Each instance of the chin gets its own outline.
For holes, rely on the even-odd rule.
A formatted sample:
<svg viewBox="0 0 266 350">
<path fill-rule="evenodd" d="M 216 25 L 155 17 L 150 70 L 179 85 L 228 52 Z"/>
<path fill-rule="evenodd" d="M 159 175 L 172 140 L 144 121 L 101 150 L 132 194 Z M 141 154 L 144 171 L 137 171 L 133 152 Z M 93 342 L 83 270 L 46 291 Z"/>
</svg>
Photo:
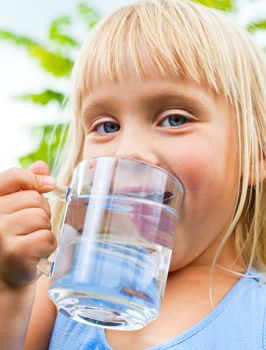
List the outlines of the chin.
<svg viewBox="0 0 266 350">
<path fill-rule="evenodd" d="M 169 273 L 174 272 L 183 268 L 187 266 L 191 263 L 192 263 L 193 259 L 185 258 L 187 259 L 182 259 L 182 260 L 177 259 L 177 261 L 171 261 L 169 271 Z"/>
</svg>

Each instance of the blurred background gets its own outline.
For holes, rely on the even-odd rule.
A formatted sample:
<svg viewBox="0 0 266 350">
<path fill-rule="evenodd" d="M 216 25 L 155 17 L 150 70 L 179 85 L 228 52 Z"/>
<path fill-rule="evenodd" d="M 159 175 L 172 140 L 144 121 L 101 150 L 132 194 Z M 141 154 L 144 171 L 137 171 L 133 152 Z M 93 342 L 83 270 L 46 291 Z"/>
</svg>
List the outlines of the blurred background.
<svg viewBox="0 0 266 350">
<path fill-rule="evenodd" d="M 61 140 L 62 131 L 67 123 L 62 102 L 67 91 L 71 69 L 80 46 L 90 31 L 100 19 L 120 6 L 135 2 L 131 0 L 100 0 L 96 1 L 60 0 L 0 0 L 0 145 L 0 171 L 12 166 L 21 166 L 26 168 L 36 160 L 41 159 L 48 162 L 52 167 L 55 153 Z M 257 44 L 266 50 L 266 0 L 200 0 L 196 1 L 222 10 L 236 22 L 252 34 Z"/>
</svg>

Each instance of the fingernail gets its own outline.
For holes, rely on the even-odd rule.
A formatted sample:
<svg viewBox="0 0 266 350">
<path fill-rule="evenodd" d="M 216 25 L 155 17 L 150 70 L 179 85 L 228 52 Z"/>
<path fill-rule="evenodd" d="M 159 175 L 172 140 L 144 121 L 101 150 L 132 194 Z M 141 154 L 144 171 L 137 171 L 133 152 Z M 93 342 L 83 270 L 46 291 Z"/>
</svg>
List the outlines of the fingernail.
<svg viewBox="0 0 266 350">
<path fill-rule="evenodd" d="M 46 186 L 47 185 L 51 186 L 56 185 L 56 180 L 51 176 L 44 176 L 43 182 Z"/>
</svg>

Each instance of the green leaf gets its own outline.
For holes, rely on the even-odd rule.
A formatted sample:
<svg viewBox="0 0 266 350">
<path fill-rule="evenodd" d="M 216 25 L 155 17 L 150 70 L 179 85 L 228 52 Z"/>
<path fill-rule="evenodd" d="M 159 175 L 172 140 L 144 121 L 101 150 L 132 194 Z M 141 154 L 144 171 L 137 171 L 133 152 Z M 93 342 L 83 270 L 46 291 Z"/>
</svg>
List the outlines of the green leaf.
<svg viewBox="0 0 266 350">
<path fill-rule="evenodd" d="M 67 57 L 65 57 L 59 53 L 53 52 L 50 51 L 38 45 L 34 45 L 29 48 L 29 53 L 33 58 L 37 59 L 39 63 L 46 71 L 47 72 L 57 77 L 62 77 L 69 76 L 70 73 L 73 65 L 73 61 Z"/>
<path fill-rule="evenodd" d="M 258 30 L 266 30 L 266 19 L 261 19 L 263 20 L 258 20 L 260 21 L 250 23 L 247 27 L 247 30 L 252 33 Z"/>
<path fill-rule="evenodd" d="M 29 37 L 21 35 L 16 34 L 12 32 L 2 29 L 0 29 L 0 39 L 8 41 L 13 44 L 17 45 L 18 46 L 22 46 L 27 48 L 33 45 L 37 45 L 38 43 L 33 39 Z"/>
<path fill-rule="evenodd" d="M 194 2 L 200 3 L 208 7 L 215 8 L 216 8 L 223 11 L 232 11 L 234 8 L 234 0 L 194 0 Z"/>
<path fill-rule="evenodd" d="M 0 30 L 0 40 L 6 40 L 18 46 L 22 46 L 27 49 L 30 56 L 38 60 L 40 65 L 49 73 L 57 77 L 69 76 L 73 65 L 73 61 L 70 58 L 66 57 L 59 53 L 50 51 L 45 48 L 39 44 L 31 38 L 25 36 L 21 36 L 5 30 Z"/>
<path fill-rule="evenodd" d="M 88 29 L 92 29 L 97 23 L 99 21 L 100 17 L 99 13 L 94 9 L 90 7 L 85 3 L 80 3 L 79 5 L 78 3 L 77 9 L 76 7 L 77 12 L 81 19 L 83 19 L 84 22 Z"/>
<path fill-rule="evenodd" d="M 79 45 L 78 41 L 71 37 L 65 33 L 66 28 L 70 27 L 72 23 L 71 18 L 68 16 L 63 16 L 54 20 L 51 24 L 49 30 L 49 37 L 51 40 L 56 42 L 61 45 L 65 46 L 76 47 Z"/>
<path fill-rule="evenodd" d="M 99 14 L 85 3 L 85 0 L 75 8 L 75 13 L 70 12 L 69 16 L 64 16 L 54 19 L 48 27 L 48 40 L 39 42 L 25 35 L 19 35 L 5 29 L 0 30 L 0 40 L 5 40 L 10 43 L 26 49 L 30 57 L 38 62 L 42 70 L 59 78 L 64 77 L 68 77 L 72 69 L 73 64 L 72 53 L 74 57 L 75 49 L 79 44 L 78 35 L 71 34 L 77 32 L 76 22 L 84 24 L 85 23 L 87 31 L 94 27 L 100 18 Z M 38 159 L 46 161 L 51 168 L 56 161 L 58 152 L 65 143 L 67 133 L 63 131 L 68 128 L 68 124 L 59 124 L 55 130 L 55 125 L 50 124 L 31 128 L 29 131 L 31 136 L 37 143 L 37 147 L 30 153 L 21 157 L 20 160 L 22 167 L 26 168 Z M 28 93 L 15 97 L 21 100 L 31 102 L 43 106 L 45 106 L 54 101 L 61 104 L 64 98 L 63 94 L 55 89 L 51 88 L 40 92 Z"/>
<path fill-rule="evenodd" d="M 31 128 L 31 136 L 38 139 L 39 143 L 36 149 L 32 152 L 26 155 L 19 158 L 20 165 L 24 168 L 28 168 L 32 163 L 38 160 L 43 160 L 48 164 L 51 169 L 55 164 L 57 157 L 58 153 L 65 143 L 68 129 L 68 124 L 61 124 L 56 125 L 50 124 L 45 125 Z"/>
<path fill-rule="evenodd" d="M 61 106 L 63 102 L 64 98 L 64 94 L 60 92 L 48 89 L 47 89 L 39 93 L 25 94 L 17 96 L 14 98 L 26 102 L 30 102 L 35 104 L 44 106 L 52 102 L 56 102 Z"/>
</svg>

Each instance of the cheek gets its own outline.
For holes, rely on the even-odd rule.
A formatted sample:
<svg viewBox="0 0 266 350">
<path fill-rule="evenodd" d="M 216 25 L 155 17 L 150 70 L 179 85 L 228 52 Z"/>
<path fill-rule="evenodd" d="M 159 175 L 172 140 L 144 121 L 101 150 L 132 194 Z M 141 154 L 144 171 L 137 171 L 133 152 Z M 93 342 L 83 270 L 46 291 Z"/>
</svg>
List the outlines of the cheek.
<svg viewBox="0 0 266 350">
<path fill-rule="evenodd" d="M 225 166 L 226 160 L 217 154 L 215 157 L 208 147 L 202 147 L 200 150 L 198 146 L 193 149 L 191 147 L 187 147 L 186 151 L 180 153 L 176 155 L 171 158 L 172 165 L 172 169 L 182 182 L 184 186 L 186 193 L 197 192 L 204 192 L 214 185 L 214 186 L 218 186 L 220 181 L 225 182 L 226 173 L 225 175 Z"/>
<path fill-rule="evenodd" d="M 224 151 L 220 152 L 218 146 L 216 151 L 207 146 L 200 148 L 198 147 L 192 150 L 186 152 L 184 157 L 176 156 L 175 162 L 176 166 L 173 170 L 183 183 L 185 190 L 184 200 L 180 212 L 180 218 L 175 239 L 175 248 L 173 253 L 172 266 L 177 267 L 181 265 L 189 263 L 202 253 L 217 237 L 225 232 L 232 218 L 237 192 L 238 177 L 236 169 L 238 165 L 236 154 Z"/>
<path fill-rule="evenodd" d="M 198 227 L 204 227 L 203 232 L 209 231 L 212 226 L 212 220 L 216 215 L 221 216 L 221 206 L 228 205 L 228 194 L 227 181 L 224 167 L 218 162 L 205 155 L 193 153 L 181 162 L 180 167 L 180 178 L 185 189 L 185 193 L 183 203 L 181 210 L 181 216 L 189 227 L 188 233 L 194 233 L 197 229 L 197 237 L 201 231 Z M 209 225 L 209 220 L 211 225 Z"/>
<path fill-rule="evenodd" d="M 215 139 L 214 135 L 207 134 L 200 137 L 191 139 L 180 147 L 176 153 L 169 157 L 170 161 L 169 166 L 181 181 L 185 189 L 185 199 L 196 201 L 200 198 L 209 199 L 211 202 L 212 197 L 222 196 L 227 193 L 236 191 L 239 175 L 239 156 L 236 145 L 229 141 L 229 135 L 218 135 Z"/>
<path fill-rule="evenodd" d="M 209 153 L 206 151 L 204 155 L 197 154 L 191 155 L 191 162 L 183 165 L 183 173 L 185 192 L 185 209 L 196 218 L 198 212 L 198 215 L 202 215 L 206 222 L 212 218 L 220 217 L 222 222 L 226 220 L 233 210 L 237 189 L 238 178 L 237 173 L 237 163 L 234 155 L 229 153 L 226 155 L 208 151 Z"/>
<path fill-rule="evenodd" d="M 95 143 L 90 141 L 89 137 L 86 137 L 85 140 L 83 152 L 83 159 L 85 159 L 93 157 L 113 155 L 115 153 L 111 146 L 108 143 L 108 147 L 105 143 Z"/>
</svg>

